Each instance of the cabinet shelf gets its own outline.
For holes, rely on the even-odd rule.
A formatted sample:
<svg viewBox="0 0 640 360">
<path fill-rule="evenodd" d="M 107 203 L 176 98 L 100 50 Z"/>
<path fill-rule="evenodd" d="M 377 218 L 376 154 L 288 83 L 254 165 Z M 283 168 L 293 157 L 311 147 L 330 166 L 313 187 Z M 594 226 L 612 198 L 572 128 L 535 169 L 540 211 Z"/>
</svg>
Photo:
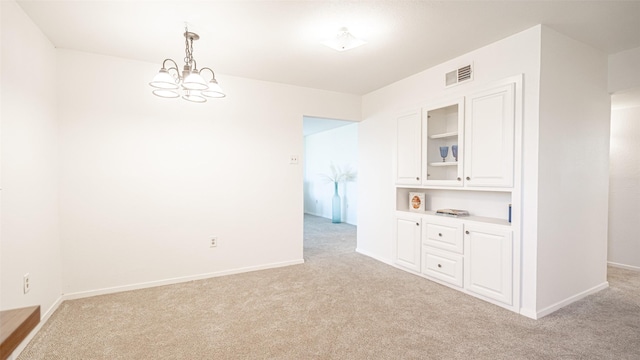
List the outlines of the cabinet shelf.
<svg viewBox="0 0 640 360">
<path fill-rule="evenodd" d="M 429 166 L 439 167 L 446 166 L 457 166 L 458 164 L 458 162 L 432 162 L 434 163 L 429 163 Z"/>
<path fill-rule="evenodd" d="M 396 216 L 405 216 L 409 215 L 418 216 L 432 216 L 436 218 L 445 219 L 454 219 L 467 222 L 472 222 L 484 224 L 502 225 L 503 226 L 510 227 L 513 225 L 508 220 L 490 217 L 470 215 L 471 216 L 461 216 L 457 217 L 438 215 L 435 210 L 415 211 L 396 210 Z"/>
<path fill-rule="evenodd" d="M 457 137 L 458 136 L 458 132 L 457 131 L 455 132 L 451 132 L 437 134 L 431 135 L 429 135 L 430 140 L 431 139 L 441 139 L 453 137 Z"/>
<path fill-rule="evenodd" d="M 397 189 L 413 189 L 436 190 L 453 190 L 465 192 L 470 192 L 493 193 L 513 193 L 513 188 L 488 187 L 484 188 L 468 188 L 452 186 L 430 185 L 403 185 L 401 184 L 396 186 Z"/>
</svg>

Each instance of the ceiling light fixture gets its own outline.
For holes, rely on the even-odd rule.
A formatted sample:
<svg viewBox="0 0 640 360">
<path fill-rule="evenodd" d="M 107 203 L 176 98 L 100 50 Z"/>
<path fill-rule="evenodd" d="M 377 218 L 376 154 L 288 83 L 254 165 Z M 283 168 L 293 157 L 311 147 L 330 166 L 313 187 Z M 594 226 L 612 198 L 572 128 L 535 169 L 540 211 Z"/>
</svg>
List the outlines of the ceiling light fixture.
<svg viewBox="0 0 640 360">
<path fill-rule="evenodd" d="M 181 96 L 185 100 L 202 103 L 207 101 L 207 97 L 212 98 L 221 98 L 226 96 L 222 89 L 216 80 L 213 70 L 207 67 L 198 70 L 196 62 L 193 56 L 193 41 L 199 39 L 199 35 L 189 31 L 185 26 L 185 51 L 184 66 L 182 72 L 179 71 L 177 63 L 171 59 L 164 59 L 162 67 L 149 85 L 156 89 L 151 92 L 157 96 L 165 98 L 176 98 Z M 212 79 L 207 82 L 200 73 L 206 71 L 211 72 Z M 172 67 L 166 68 L 168 62 Z"/>
<path fill-rule="evenodd" d="M 350 33 L 346 27 L 341 27 L 336 36 L 329 40 L 322 42 L 322 44 L 340 52 L 350 50 L 365 44 L 367 43 L 364 40 L 357 38 Z"/>
</svg>

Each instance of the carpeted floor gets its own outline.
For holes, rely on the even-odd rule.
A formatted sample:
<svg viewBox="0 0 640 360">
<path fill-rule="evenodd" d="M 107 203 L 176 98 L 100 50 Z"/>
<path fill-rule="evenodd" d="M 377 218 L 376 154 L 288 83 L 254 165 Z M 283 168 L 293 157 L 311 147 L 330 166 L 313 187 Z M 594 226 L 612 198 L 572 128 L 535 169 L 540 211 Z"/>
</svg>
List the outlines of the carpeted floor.
<svg viewBox="0 0 640 360">
<path fill-rule="evenodd" d="M 537 321 L 532 320 L 424 279 L 394 268 L 354 252 L 356 227 L 345 224 L 330 224 L 331 220 L 305 215 L 305 264 L 281 268 L 64 302 L 18 359 L 370 359 L 640 359 L 640 273 L 609 267 L 610 288 L 588 297 Z"/>
</svg>

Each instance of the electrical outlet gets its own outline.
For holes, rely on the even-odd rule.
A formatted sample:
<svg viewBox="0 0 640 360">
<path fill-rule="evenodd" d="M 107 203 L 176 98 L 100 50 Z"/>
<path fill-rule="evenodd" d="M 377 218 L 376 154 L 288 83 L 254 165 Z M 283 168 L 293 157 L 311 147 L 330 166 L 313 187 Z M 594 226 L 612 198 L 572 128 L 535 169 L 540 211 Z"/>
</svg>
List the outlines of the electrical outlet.
<svg viewBox="0 0 640 360">
<path fill-rule="evenodd" d="M 27 294 L 30 290 L 30 277 L 29 273 L 26 273 L 23 277 L 23 288 L 24 294 Z"/>
<path fill-rule="evenodd" d="M 290 164 L 298 164 L 298 156 L 296 155 L 291 155 L 290 158 Z"/>
<path fill-rule="evenodd" d="M 216 237 L 212 237 L 210 241 L 210 247 L 217 247 L 218 238 Z"/>
</svg>

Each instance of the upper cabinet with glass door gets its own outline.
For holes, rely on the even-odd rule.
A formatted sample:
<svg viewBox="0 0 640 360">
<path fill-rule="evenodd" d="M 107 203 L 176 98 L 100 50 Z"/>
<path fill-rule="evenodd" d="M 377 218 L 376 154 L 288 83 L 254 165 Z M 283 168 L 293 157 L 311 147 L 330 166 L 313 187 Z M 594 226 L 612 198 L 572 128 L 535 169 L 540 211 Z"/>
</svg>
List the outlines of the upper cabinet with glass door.
<svg viewBox="0 0 640 360">
<path fill-rule="evenodd" d="M 463 174 L 464 120 L 464 97 L 449 102 L 431 105 L 423 108 L 423 137 L 426 141 L 423 155 L 424 163 L 422 167 L 423 171 L 423 184 L 428 185 L 455 186 L 463 186 Z"/>
<path fill-rule="evenodd" d="M 490 87 L 447 102 L 433 104 L 398 114 L 397 121 L 396 184 L 430 187 L 463 187 L 467 189 L 475 189 L 508 191 L 513 188 L 516 144 L 515 129 L 516 119 L 521 120 L 521 99 L 520 90 L 522 82 L 521 76 L 506 79 L 494 84 Z"/>
</svg>

